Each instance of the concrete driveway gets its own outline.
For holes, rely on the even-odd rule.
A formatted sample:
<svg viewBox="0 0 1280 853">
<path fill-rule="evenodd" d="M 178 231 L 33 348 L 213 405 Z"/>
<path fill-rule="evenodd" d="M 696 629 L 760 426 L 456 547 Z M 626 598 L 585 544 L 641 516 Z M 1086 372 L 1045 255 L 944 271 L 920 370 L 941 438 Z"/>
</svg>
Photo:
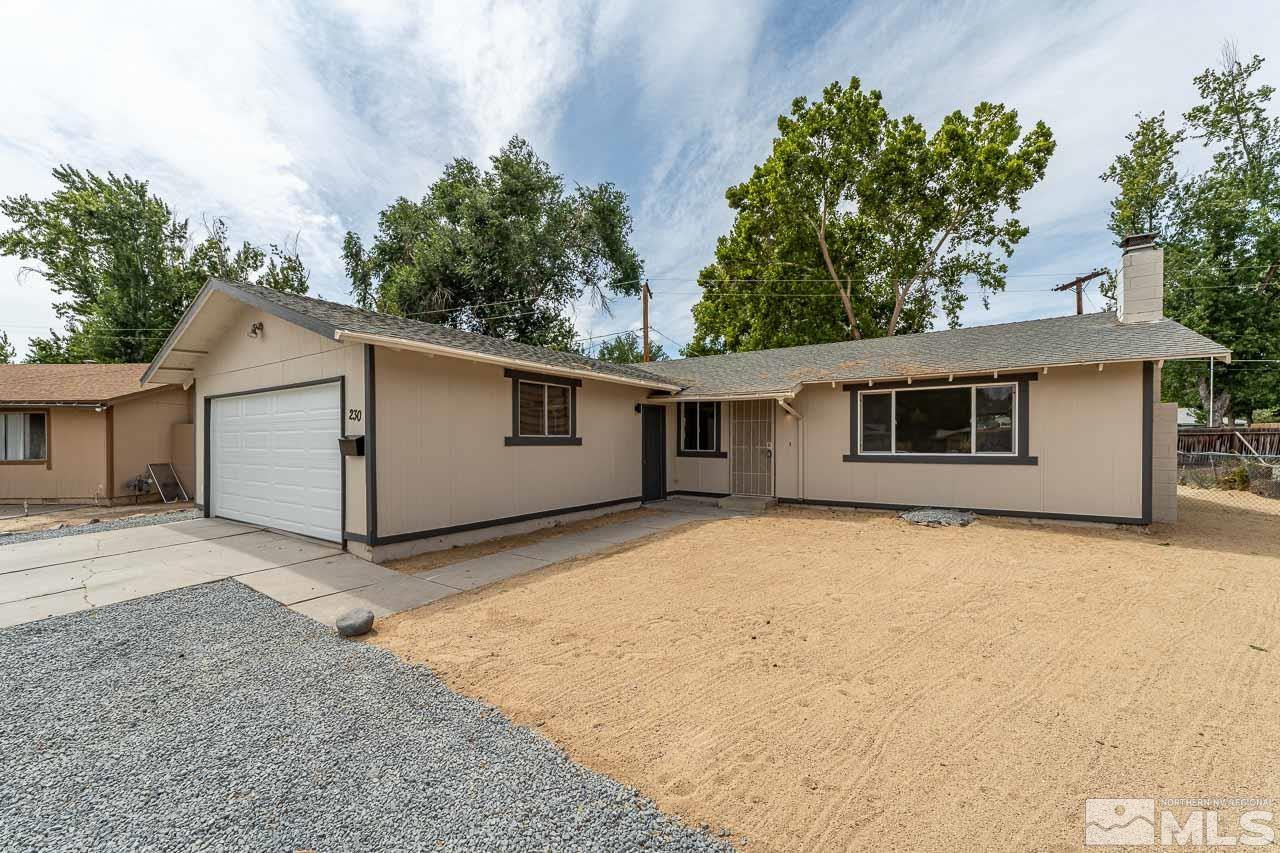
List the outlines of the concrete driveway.
<svg viewBox="0 0 1280 853">
<path fill-rule="evenodd" d="M 29 542 L 0 547 L 0 627 L 20 624 L 222 579 L 235 578 L 286 605 L 305 611 L 329 596 L 372 589 L 375 611 L 381 614 L 420 605 L 455 591 L 424 579 L 410 578 L 355 557 L 330 544 L 291 536 L 221 519 L 196 519 L 187 521 Z M 349 606 L 362 603 L 355 595 L 342 599 Z M 332 624 L 332 607 L 318 620 Z"/>
</svg>

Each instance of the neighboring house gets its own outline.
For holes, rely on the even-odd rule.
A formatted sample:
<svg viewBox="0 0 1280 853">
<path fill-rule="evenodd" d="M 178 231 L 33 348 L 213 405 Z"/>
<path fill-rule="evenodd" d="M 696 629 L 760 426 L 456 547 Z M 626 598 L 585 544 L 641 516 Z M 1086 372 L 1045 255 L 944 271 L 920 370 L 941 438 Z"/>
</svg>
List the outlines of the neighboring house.
<svg viewBox="0 0 1280 853">
<path fill-rule="evenodd" d="M 147 464 L 171 462 L 188 489 L 194 485 L 194 441 L 190 393 L 175 385 L 140 383 L 148 364 L 0 364 L 0 502 L 118 503 L 159 498 L 155 493 L 140 495 L 129 482 L 147 475 Z"/>
<path fill-rule="evenodd" d="M 143 381 L 195 383 L 198 498 L 205 512 L 346 543 L 351 550 L 379 560 L 620 508 L 668 495 L 759 495 L 797 503 L 876 507 L 949 506 L 1010 515 L 1136 523 L 1173 519 L 1175 508 L 1175 406 L 1156 402 L 1164 360 L 1231 356 L 1227 349 L 1163 317 L 1163 253 L 1152 241 L 1132 239 L 1126 242 L 1119 314 L 1106 313 L 639 365 L 618 365 L 258 287 L 209 280 L 161 349 Z"/>
</svg>

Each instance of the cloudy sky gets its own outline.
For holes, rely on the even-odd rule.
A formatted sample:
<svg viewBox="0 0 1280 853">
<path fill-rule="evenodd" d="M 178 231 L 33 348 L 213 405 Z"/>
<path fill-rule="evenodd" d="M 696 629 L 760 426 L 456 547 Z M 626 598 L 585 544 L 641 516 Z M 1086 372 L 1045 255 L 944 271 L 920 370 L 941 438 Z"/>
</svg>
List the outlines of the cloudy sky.
<svg viewBox="0 0 1280 853">
<path fill-rule="evenodd" d="M 883 92 L 891 114 L 912 113 L 933 128 L 948 111 L 991 99 L 1016 108 L 1027 124 L 1043 118 L 1055 132 L 1059 150 L 1020 214 L 1032 229 L 1012 260 L 1009 292 L 994 297 L 989 312 L 975 302 L 962 316 L 966 326 L 1071 312 L 1073 300 L 1046 287 L 1115 258 L 1105 226 L 1110 189 L 1096 178 L 1118 151 L 1137 111 L 1180 114 L 1194 99 L 1191 77 L 1216 61 L 1223 39 L 1235 39 L 1243 56 L 1280 44 L 1280 19 L 1273 0 L 1193 3 L 863 3 L 637 0 L 599 4 L 558 0 L 529 5 L 499 2 L 402 3 L 341 0 L 332 3 L 226 2 L 190 10 L 118 1 L 112 3 L 15 5 L 5 11 L 0 40 L 0 195 L 46 195 L 54 188 L 49 170 L 58 163 L 143 177 L 186 218 L 225 217 L 236 241 L 278 242 L 297 232 L 315 295 L 349 302 L 338 253 L 346 229 L 371 235 L 379 209 L 399 195 L 419 197 L 451 157 L 486 158 L 513 134 L 522 134 L 570 182 L 614 181 L 631 196 L 638 245 L 655 292 L 653 325 L 680 344 L 690 335 L 696 276 L 731 219 L 722 194 L 767 155 L 777 116 L 797 94 L 816 95 L 826 83 L 855 76 Z M 18 262 L 0 258 L 0 325 L 23 351 L 27 338 L 58 324 L 39 276 L 18 277 Z M 584 336 L 637 326 L 638 305 L 622 301 L 611 318 L 580 309 L 576 323 Z M 1280 83 L 1280 55 L 1263 68 L 1267 82 Z"/>
</svg>

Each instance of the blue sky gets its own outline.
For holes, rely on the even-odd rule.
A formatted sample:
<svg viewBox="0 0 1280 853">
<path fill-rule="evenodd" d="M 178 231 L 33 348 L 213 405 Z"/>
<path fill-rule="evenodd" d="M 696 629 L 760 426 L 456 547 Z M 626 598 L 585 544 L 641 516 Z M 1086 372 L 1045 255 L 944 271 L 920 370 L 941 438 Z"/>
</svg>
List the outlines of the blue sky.
<svg viewBox="0 0 1280 853">
<path fill-rule="evenodd" d="M 234 239 L 276 243 L 297 232 L 316 296 L 348 301 L 338 250 L 347 228 L 371 235 L 378 211 L 396 196 L 419 197 L 451 157 L 485 158 L 513 134 L 522 134 L 569 182 L 613 181 L 630 194 L 636 241 L 656 294 L 652 324 L 680 344 L 689 337 L 696 276 L 731 221 L 722 193 L 767 155 L 777 116 L 796 95 L 816 96 L 827 82 L 856 75 L 882 92 L 891 113 L 912 113 L 932 128 L 949 111 L 993 99 L 1017 109 L 1027 124 L 1044 118 L 1060 142 L 1046 179 L 1029 194 L 1020 215 L 1032 230 L 1012 258 L 1009 288 L 984 311 L 976 300 L 962 315 L 966 326 L 1072 312 L 1071 297 L 1044 291 L 1052 284 L 1116 259 L 1105 224 L 1111 189 L 1096 178 L 1124 144 L 1135 112 L 1180 114 L 1195 100 L 1191 77 L 1216 60 L 1223 39 L 1234 39 L 1245 56 L 1280 43 L 1280 18 L 1273 2 L 1161 3 L 993 3 L 647 2 L 446 3 L 419 4 L 342 0 L 330 3 L 227 3 L 158 15 L 153 7 L 125 2 L 45 9 L 29 3 L 7 12 L 0 33 L 0 194 L 45 195 L 54 188 L 48 171 L 60 162 L 143 177 L 186 218 L 226 217 Z M 0 325 L 23 351 L 27 338 L 56 324 L 49 292 L 37 274 L 19 278 L 17 261 L 0 258 Z M 580 307 L 575 321 L 583 336 L 638 326 L 638 305 L 622 300 L 609 318 Z M 1263 68 L 1267 82 L 1280 83 L 1279 54 Z M 1188 149 L 1181 166 L 1192 169 L 1204 154 Z"/>
</svg>

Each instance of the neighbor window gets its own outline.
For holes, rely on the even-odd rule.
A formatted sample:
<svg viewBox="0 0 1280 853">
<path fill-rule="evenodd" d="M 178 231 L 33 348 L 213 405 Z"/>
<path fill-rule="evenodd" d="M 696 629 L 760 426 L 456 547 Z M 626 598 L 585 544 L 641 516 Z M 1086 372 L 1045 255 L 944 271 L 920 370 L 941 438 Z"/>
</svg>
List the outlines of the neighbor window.
<svg viewBox="0 0 1280 853">
<path fill-rule="evenodd" d="M 523 437 L 569 437 L 571 433 L 571 418 L 572 390 L 570 386 L 519 380 L 519 435 Z"/>
<path fill-rule="evenodd" d="M 29 461 L 44 461 L 47 457 L 47 415 L 42 412 L 12 412 L 0 414 L 0 461 L 10 462 Z"/>
<path fill-rule="evenodd" d="M 993 384 L 977 386 L 925 388 L 859 392 L 860 418 L 858 430 L 860 454 L 986 455 L 1014 454 L 1016 445 L 1015 438 L 1016 384 Z"/>
<path fill-rule="evenodd" d="M 503 375 L 512 382 L 512 415 L 511 434 L 504 439 L 507 446 L 564 445 L 581 445 L 582 439 L 578 437 L 576 411 L 578 391 L 581 386 L 580 380 L 570 378 L 507 369 Z"/>
<path fill-rule="evenodd" d="M 720 402 L 686 402 L 679 404 L 680 434 L 679 452 L 688 455 L 712 454 L 720 455 Z"/>
</svg>

